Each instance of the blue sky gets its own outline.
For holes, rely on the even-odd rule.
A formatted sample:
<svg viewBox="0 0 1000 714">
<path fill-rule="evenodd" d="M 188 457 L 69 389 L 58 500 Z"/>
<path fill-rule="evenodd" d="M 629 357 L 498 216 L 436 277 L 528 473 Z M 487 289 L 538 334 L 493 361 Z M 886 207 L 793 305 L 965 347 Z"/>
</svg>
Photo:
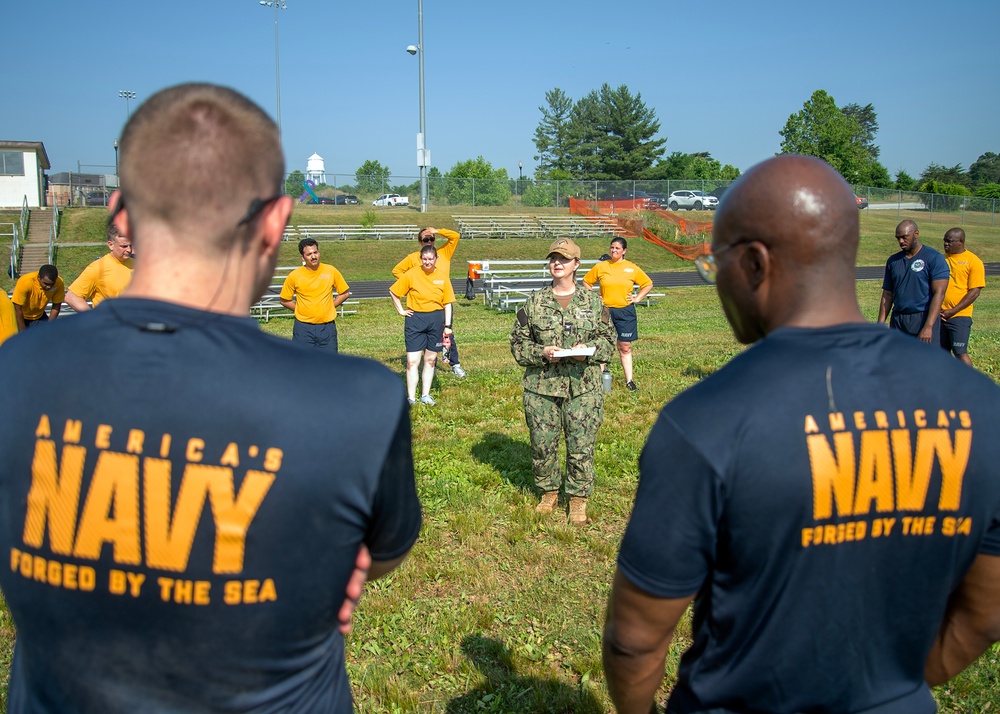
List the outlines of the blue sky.
<svg viewBox="0 0 1000 714">
<path fill-rule="evenodd" d="M 521 160 L 529 177 L 535 169 L 533 137 L 546 91 L 558 86 L 575 100 L 605 83 L 626 85 L 657 113 L 668 153 L 704 151 L 743 170 L 778 151 L 783 123 L 818 89 L 825 89 L 839 103 L 875 104 L 881 160 L 893 175 L 901 168 L 917 177 L 930 162 L 967 167 L 986 151 L 1000 152 L 1000 77 L 996 70 L 996 31 L 1000 24 L 1000 1 L 991 0 L 952 3 L 894 0 L 842 3 L 803 0 L 686 2 L 529 1 L 423 0 L 427 138 L 433 164 L 445 172 L 456 162 L 480 155 L 515 178 Z M 113 142 L 127 117 L 120 89 L 137 92 L 131 108 L 160 88 L 184 81 L 208 81 L 233 86 L 275 114 L 274 11 L 253 0 L 150 1 L 146 0 L 11 0 L 3 10 L 4 40 L 0 45 L 6 105 L 0 113 L 0 140 L 43 141 L 54 172 L 114 164 Z M 417 42 L 417 1 L 288 0 L 279 18 L 282 129 L 288 169 L 302 168 L 314 151 L 325 158 L 327 172 L 351 175 L 368 158 L 388 166 L 396 177 L 416 176 L 416 133 L 418 129 L 418 62 L 404 48 Z"/>
</svg>

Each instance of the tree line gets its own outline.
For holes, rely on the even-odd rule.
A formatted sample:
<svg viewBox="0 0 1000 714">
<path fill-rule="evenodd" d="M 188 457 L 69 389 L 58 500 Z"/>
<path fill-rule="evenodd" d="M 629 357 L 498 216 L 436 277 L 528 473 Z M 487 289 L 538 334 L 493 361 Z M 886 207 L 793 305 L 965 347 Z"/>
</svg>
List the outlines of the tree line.
<svg viewBox="0 0 1000 714">
<path fill-rule="evenodd" d="M 615 88 L 606 83 L 575 101 L 558 87 L 547 91 L 533 139 L 536 149 L 534 178 L 517 189 L 526 205 L 547 205 L 552 190 L 543 183 L 554 180 L 735 180 L 741 173 L 736 167 L 713 158 L 708 151 L 665 153 L 666 136 L 659 136 L 661 125 L 655 111 L 644 103 L 640 93 L 633 94 L 625 84 Z M 780 153 L 800 153 L 825 159 L 853 185 L 933 193 L 1000 198 L 1000 155 L 985 152 L 965 171 L 960 164 L 948 168 L 932 162 L 917 179 L 900 169 L 893 178 L 880 160 L 880 149 L 875 139 L 879 128 L 875 105 L 851 103 L 840 107 L 825 90 L 816 90 L 799 111 L 790 115 L 780 132 Z M 428 170 L 431 200 L 447 199 L 452 204 L 502 205 L 512 197 L 512 182 L 505 168 L 496 169 L 482 156 L 458 162 L 443 174 L 434 166 Z M 339 187 L 341 191 L 373 194 L 385 192 L 419 194 L 419 182 L 390 186 L 391 169 L 376 160 L 367 160 L 355 171 L 356 184 Z M 287 193 L 301 195 L 304 173 L 293 170 L 286 183 Z"/>
</svg>

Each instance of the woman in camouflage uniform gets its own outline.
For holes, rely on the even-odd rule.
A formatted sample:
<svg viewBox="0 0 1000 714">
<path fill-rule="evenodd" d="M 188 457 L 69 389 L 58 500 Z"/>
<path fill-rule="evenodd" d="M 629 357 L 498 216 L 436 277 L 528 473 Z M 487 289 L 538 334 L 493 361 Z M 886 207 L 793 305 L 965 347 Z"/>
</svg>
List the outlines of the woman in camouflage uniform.
<svg viewBox="0 0 1000 714">
<path fill-rule="evenodd" d="M 580 249 L 571 239 L 559 239 L 550 246 L 548 257 L 552 284 L 532 294 L 519 310 L 510 336 L 511 350 L 516 362 L 526 367 L 523 379 L 525 416 L 530 435 L 534 481 L 543 493 L 536 510 L 543 514 L 551 513 L 557 504 L 561 485 L 569 499 L 569 521 L 575 525 L 586 524 L 586 500 L 590 495 L 595 475 L 593 462 L 596 437 L 604 415 L 601 366 L 614 356 L 615 332 L 608 312 L 597 295 L 576 285 L 576 271 L 580 264 Z M 567 446 L 566 474 L 564 480 L 558 458 L 559 434 L 564 433 Z M 557 351 L 575 348 L 594 348 L 591 355 L 559 356 Z"/>
</svg>

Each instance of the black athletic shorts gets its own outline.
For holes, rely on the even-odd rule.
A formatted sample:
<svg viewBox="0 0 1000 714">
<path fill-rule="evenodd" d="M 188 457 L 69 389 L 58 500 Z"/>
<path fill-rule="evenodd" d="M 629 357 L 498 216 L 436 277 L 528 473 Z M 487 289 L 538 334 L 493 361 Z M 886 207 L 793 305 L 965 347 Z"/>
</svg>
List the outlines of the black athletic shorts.
<svg viewBox="0 0 1000 714">
<path fill-rule="evenodd" d="M 891 329 L 896 329 L 917 338 L 927 318 L 927 311 L 911 313 L 898 313 L 893 311 L 890 318 L 889 325 Z M 931 341 L 932 344 L 937 344 L 940 339 L 940 329 L 941 321 L 939 317 L 934 323 Z"/>
<path fill-rule="evenodd" d="M 638 336 L 637 331 L 637 317 L 635 305 L 629 305 L 623 308 L 608 308 L 614 326 L 617 334 L 617 341 L 622 342 L 631 342 L 637 340 Z"/>
<path fill-rule="evenodd" d="M 941 321 L 940 342 L 942 347 L 956 355 L 968 354 L 968 344 L 971 332 L 972 320 L 971 316 L 960 316 Z"/>
<path fill-rule="evenodd" d="M 404 332 L 406 352 L 417 352 L 427 350 L 440 353 L 443 345 L 444 309 L 430 312 L 416 312 L 405 318 Z"/>
</svg>

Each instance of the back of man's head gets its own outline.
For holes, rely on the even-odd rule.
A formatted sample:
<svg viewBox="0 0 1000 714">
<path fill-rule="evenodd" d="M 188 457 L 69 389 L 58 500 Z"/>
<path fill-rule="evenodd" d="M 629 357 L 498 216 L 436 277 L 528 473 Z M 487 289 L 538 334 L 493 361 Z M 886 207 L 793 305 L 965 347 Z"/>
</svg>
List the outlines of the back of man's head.
<svg viewBox="0 0 1000 714">
<path fill-rule="evenodd" d="M 183 84 L 157 92 L 132 115 L 122 134 L 120 169 L 123 199 L 135 241 L 140 243 L 144 225 L 169 230 L 178 240 L 188 240 L 204 250 L 227 250 L 237 226 L 252 201 L 279 195 L 284 172 L 284 162 L 276 125 L 256 104 L 232 89 L 208 84 Z"/>
</svg>

